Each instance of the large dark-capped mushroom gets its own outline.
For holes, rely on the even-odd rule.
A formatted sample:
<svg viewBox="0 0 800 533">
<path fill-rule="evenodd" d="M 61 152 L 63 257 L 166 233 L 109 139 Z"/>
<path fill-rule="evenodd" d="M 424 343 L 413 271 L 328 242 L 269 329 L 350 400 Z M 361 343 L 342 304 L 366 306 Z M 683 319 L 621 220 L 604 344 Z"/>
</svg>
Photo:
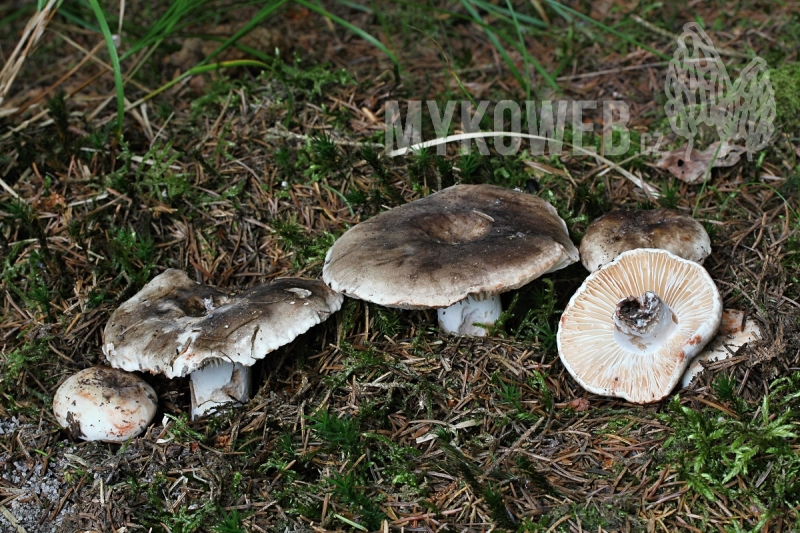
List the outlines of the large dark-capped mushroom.
<svg viewBox="0 0 800 533">
<path fill-rule="evenodd" d="M 232 297 L 216 288 L 194 282 L 182 271 L 171 269 L 156 277 L 113 313 L 105 329 L 104 353 L 112 366 L 131 371 L 138 370 L 164 374 L 170 378 L 191 375 L 193 416 L 200 416 L 208 409 L 232 401 L 246 401 L 249 395 L 249 367 L 270 352 L 290 342 L 340 308 L 343 298 L 320 281 L 295 278 L 277 279 L 268 284 L 254 287 Z"/>
<path fill-rule="evenodd" d="M 355 226 L 337 240 L 327 254 L 323 270 L 323 280 L 335 290 L 354 297 L 389 307 L 412 309 L 439 308 L 439 324 L 445 331 L 484 336 L 485 330 L 472 324 L 493 324 L 502 310 L 498 294 L 520 287 L 545 274 L 565 267 L 578 260 L 578 251 L 570 240 L 566 225 L 549 202 L 525 193 L 491 185 L 456 185 L 422 199 L 391 209 Z"/>
</svg>

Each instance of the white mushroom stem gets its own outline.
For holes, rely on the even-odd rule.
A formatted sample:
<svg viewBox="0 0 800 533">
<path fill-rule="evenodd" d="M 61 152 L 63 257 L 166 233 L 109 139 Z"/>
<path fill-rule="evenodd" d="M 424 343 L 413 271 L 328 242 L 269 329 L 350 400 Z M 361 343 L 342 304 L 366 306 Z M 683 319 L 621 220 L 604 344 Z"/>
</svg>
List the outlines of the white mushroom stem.
<svg viewBox="0 0 800 533">
<path fill-rule="evenodd" d="M 193 419 L 203 416 L 208 411 L 232 402 L 247 402 L 250 394 L 250 368 L 239 363 L 232 363 L 225 360 L 218 363 L 212 363 L 190 373 L 191 386 L 192 414 Z"/>
<path fill-rule="evenodd" d="M 447 333 L 452 333 L 476 336 L 486 336 L 486 330 L 473 324 L 493 325 L 502 313 L 502 306 L 499 294 L 482 299 L 478 299 L 470 296 L 446 308 L 438 309 L 438 320 L 440 328 Z"/>
<path fill-rule="evenodd" d="M 654 292 L 648 291 L 640 297 L 630 296 L 619 301 L 617 305 L 613 316 L 615 327 L 614 338 L 623 348 L 635 352 L 651 353 L 665 344 L 677 327 L 677 318 L 668 305 L 664 302 Z"/>
</svg>

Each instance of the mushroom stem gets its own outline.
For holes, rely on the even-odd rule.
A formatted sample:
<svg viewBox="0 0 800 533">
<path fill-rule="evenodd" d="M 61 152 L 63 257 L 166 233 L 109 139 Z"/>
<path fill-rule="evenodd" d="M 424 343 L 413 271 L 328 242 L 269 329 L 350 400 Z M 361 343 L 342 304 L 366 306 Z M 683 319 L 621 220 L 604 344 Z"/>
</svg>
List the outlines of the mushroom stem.
<svg viewBox="0 0 800 533">
<path fill-rule="evenodd" d="M 502 312 L 502 306 L 499 294 L 479 300 L 470 295 L 466 298 L 446 308 L 438 309 L 438 320 L 440 328 L 447 333 L 452 333 L 476 336 L 485 336 L 487 331 L 483 328 L 473 324 L 493 325 Z"/>
<path fill-rule="evenodd" d="M 239 363 L 233 363 L 226 361 L 209 364 L 200 369 L 191 372 L 190 377 L 192 408 L 192 418 L 195 419 L 202 416 L 208 411 L 220 406 L 233 402 L 247 402 L 250 394 L 250 368 Z"/>
<path fill-rule="evenodd" d="M 623 347 L 631 351 L 650 353 L 662 346 L 677 327 L 677 318 L 667 304 L 654 292 L 648 291 L 640 297 L 630 296 L 619 301 L 616 307 L 613 317 L 615 326 L 614 335 L 615 340 Z"/>
</svg>

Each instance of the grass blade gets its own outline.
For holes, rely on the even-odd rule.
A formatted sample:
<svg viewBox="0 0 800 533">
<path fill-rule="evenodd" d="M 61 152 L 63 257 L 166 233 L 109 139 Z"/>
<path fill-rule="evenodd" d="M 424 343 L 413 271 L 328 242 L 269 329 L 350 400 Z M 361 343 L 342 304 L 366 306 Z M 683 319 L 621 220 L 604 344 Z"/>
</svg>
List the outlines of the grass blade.
<svg viewBox="0 0 800 533">
<path fill-rule="evenodd" d="M 89 0 L 91 6 L 100 26 L 100 28 L 106 42 L 113 71 L 117 101 L 117 124 L 116 133 L 117 137 L 121 134 L 125 109 L 124 93 L 124 89 L 121 71 L 121 67 L 115 44 L 103 10 L 97 0 Z"/>
<path fill-rule="evenodd" d="M 232 36 L 227 39 L 210 54 L 196 65 L 190 69 L 130 105 L 133 107 L 152 98 L 175 85 L 187 77 L 219 68 L 239 66 L 261 66 L 265 68 L 271 68 L 267 63 L 251 60 L 241 60 L 217 63 L 208 66 L 208 62 L 237 41 L 243 36 L 248 33 L 263 20 L 274 12 L 287 2 L 287 0 L 273 0 L 266 5 L 243 27 Z"/>
<path fill-rule="evenodd" d="M 514 25 L 516 29 L 520 45 L 525 50 L 525 43 L 521 28 L 515 11 L 514 11 L 510 0 L 505 0 L 508 8 L 512 15 Z M 531 100 L 530 88 L 529 71 L 528 54 L 523 54 L 524 68 L 525 74 L 528 81 L 525 86 L 526 92 L 526 100 Z"/>
<path fill-rule="evenodd" d="M 519 21 L 536 27 L 542 29 L 547 29 L 548 25 L 541 20 L 522 13 L 518 13 L 511 5 L 510 2 L 507 2 L 507 9 L 482 0 L 474 0 L 474 3 L 484 10 L 510 22 L 518 20 Z"/>
<path fill-rule="evenodd" d="M 227 39 L 201 62 L 197 66 L 202 65 L 212 60 L 223 51 L 235 43 L 245 35 L 251 31 L 265 19 L 285 4 L 288 0 L 272 0 L 263 7 L 249 22 L 233 35 Z"/>
<path fill-rule="evenodd" d="M 515 76 L 522 87 L 526 89 L 526 94 L 529 92 L 530 82 L 527 72 L 524 80 L 508 54 L 499 42 L 498 35 L 506 41 L 524 57 L 526 62 L 530 62 L 543 78 L 550 87 L 559 92 L 561 88 L 552 76 L 533 56 L 528 53 L 524 44 L 509 36 L 502 31 L 491 27 L 482 20 L 474 9 L 469 11 L 473 14 L 473 22 L 481 26 L 490 38 L 500 54 Z M 462 0 L 465 4 L 468 0 Z M 477 4 L 476 0 L 471 1 Z M 479 5 L 483 6 L 483 2 Z"/>
<path fill-rule="evenodd" d="M 331 13 L 322 7 L 305 0 L 295 0 L 295 3 L 299 4 L 319 14 L 324 17 L 329 19 L 361 37 L 377 48 L 387 56 L 399 70 L 400 64 L 396 56 L 382 43 L 370 34 L 347 21 Z"/>
<path fill-rule="evenodd" d="M 339 514 L 334 513 L 333 516 L 344 522 L 352 527 L 362 531 L 368 531 L 368 528 L 349 519 Z"/>
<path fill-rule="evenodd" d="M 473 18 L 473 20 L 481 26 L 492 43 L 503 58 L 507 66 L 518 83 L 524 88 L 528 89 L 530 84 L 529 80 L 524 80 L 505 49 L 500 42 L 495 33 L 489 26 L 484 23 L 480 15 L 471 1 L 467 0 L 461 0 L 461 2 Z"/>
<path fill-rule="evenodd" d="M 614 35 L 633 45 L 648 51 L 662 59 L 670 61 L 671 57 L 632 38 L 619 31 L 596 20 L 567 6 L 566 6 L 555 0 L 545 0 L 549 5 L 563 17 L 569 19 L 567 13 L 575 16 L 600 28 L 605 31 Z"/>
</svg>

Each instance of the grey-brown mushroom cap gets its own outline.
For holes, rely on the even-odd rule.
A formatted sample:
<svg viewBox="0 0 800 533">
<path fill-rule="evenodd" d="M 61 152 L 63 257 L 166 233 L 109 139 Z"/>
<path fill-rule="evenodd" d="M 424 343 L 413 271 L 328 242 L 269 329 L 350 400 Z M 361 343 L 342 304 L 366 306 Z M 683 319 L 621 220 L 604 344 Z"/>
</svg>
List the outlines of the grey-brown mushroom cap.
<svg viewBox="0 0 800 533">
<path fill-rule="evenodd" d="M 520 287 L 546 273 L 560 269 L 578 260 L 578 251 L 570 240 L 565 223 L 548 202 L 528 194 L 492 185 L 456 185 L 429 196 L 384 212 L 353 227 L 335 242 L 327 254 L 323 270 L 323 280 L 338 292 L 385 306 L 404 308 L 438 308 L 450 306 L 470 295 L 489 296 Z"/>
<path fill-rule="evenodd" d="M 125 371 L 104 366 L 98 366 L 85 369 L 67 378 L 58 388 L 53 399 L 53 411 L 57 421 L 64 427 L 68 428 L 73 437 L 91 441 L 123 442 L 142 433 L 153 418 L 157 409 L 157 396 L 153 388 L 138 376 Z"/>
<path fill-rule="evenodd" d="M 607 213 L 596 220 L 588 227 L 580 246 L 581 261 L 585 268 L 591 272 L 610 262 L 620 254 L 628 250 L 642 248 L 664 249 L 682 258 L 702 264 L 711 251 L 710 238 L 701 224 L 697 221 L 672 209 L 658 209 L 654 210 L 618 210 Z"/>
<path fill-rule="evenodd" d="M 270 352 L 290 342 L 340 308 L 344 296 L 331 291 L 322 281 L 293 278 L 283 278 L 247 290 L 235 296 L 229 296 L 219 289 L 192 281 L 183 271 L 171 269 L 154 278 L 138 293 L 118 308 L 111 316 L 104 331 L 105 341 L 103 349 L 110 364 L 118 368 L 163 373 L 168 377 L 184 376 L 216 360 L 226 361 L 250 366 Z"/>
</svg>

